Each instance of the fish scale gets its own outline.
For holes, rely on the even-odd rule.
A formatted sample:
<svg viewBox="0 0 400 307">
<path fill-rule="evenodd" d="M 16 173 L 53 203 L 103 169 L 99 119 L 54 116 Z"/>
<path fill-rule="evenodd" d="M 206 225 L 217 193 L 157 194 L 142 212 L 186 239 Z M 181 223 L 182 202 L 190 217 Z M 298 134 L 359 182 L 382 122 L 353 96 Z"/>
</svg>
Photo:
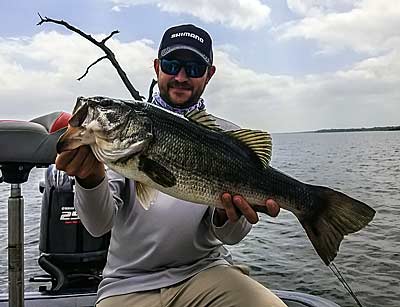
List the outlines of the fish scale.
<svg viewBox="0 0 400 307">
<path fill-rule="evenodd" d="M 177 129 L 175 125 L 166 125 L 165 127 L 161 124 L 154 130 L 154 142 L 149 147 L 146 154 L 149 158 L 159 162 L 163 166 L 168 167 L 177 179 L 177 187 L 168 188 L 162 192 L 173 193 L 177 198 L 188 197 L 188 201 L 194 201 L 199 202 L 199 197 L 201 197 L 201 203 L 209 205 L 216 205 L 222 206 L 219 199 L 222 190 L 224 190 L 250 198 L 257 199 L 256 203 L 261 205 L 265 199 L 265 193 L 255 193 L 254 190 L 245 190 L 249 177 L 245 175 L 243 171 L 251 169 L 251 164 L 244 163 L 232 155 L 227 153 L 227 148 L 215 145 L 222 140 L 214 139 L 207 139 L 203 137 L 200 130 L 196 138 L 197 142 L 190 142 L 192 136 L 190 132 Z M 164 150 L 170 143 L 173 143 L 168 150 Z M 209 148 L 217 148 L 213 152 Z M 222 182 L 221 177 L 227 179 Z M 170 142 L 172 138 L 175 142 Z M 207 172 L 207 177 L 203 176 Z M 209 144 L 205 143 L 209 140 Z M 181 195 L 183 191 L 185 195 Z M 258 194 L 258 198 L 254 196 Z"/>
<path fill-rule="evenodd" d="M 68 129 L 58 142 L 57 147 L 58 152 L 74 149 L 82 145 L 90 145 L 97 158 L 112 169 L 126 177 L 136 181 L 137 197 L 144 207 L 148 207 L 157 190 L 177 198 L 196 203 L 223 208 L 220 197 L 223 192 L 241 195 L 250 203 L 257 212 L 266 213 L 265 199 L 274 198 L 281 207 L 293 213 L 304 228 L 314 248 L 323 261 L 327 266 L 336 257 L 341 241 L 345 235 L 361 230 L 372 220 L 375 212 L 369 205 L 328 187 L 306 184 L 270 166 L 269 161 L 271 154 L 271 140 L 268 133 L 249 129 L 239 129 L 235 131 L 224 131 L 216 125 L 214 117 L 203 111 L 193 111 L 183 117 L 148 103 L 118 100 L 105 97 L 82 97 L 78 100 Z"/>
</svg>

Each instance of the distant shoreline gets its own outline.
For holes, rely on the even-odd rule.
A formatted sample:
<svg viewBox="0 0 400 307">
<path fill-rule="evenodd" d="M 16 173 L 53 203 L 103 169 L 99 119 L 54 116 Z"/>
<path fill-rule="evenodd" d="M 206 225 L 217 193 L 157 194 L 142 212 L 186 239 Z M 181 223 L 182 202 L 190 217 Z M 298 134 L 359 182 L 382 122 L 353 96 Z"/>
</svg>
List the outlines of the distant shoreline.
<svg viewBox="0 0 400 307">
<path fill-rule="evenodd" d="M 309 131 L 307 132 L 316 133 L 323 133 L 342 132 L 359 132 L 378 131 L 400 131 L 400 126 L 383 126 L 385 127 L 381 127 L 361 128 L 344 128 L 326 129 L 322 129 L 313 131 Z"/>
</svg>

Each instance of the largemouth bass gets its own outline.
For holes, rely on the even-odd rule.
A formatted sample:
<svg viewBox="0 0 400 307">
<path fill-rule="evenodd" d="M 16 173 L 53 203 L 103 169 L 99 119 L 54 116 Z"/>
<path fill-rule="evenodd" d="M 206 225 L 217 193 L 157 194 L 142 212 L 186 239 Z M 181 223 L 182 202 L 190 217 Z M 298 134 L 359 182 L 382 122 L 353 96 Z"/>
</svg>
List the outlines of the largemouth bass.
<svg viewBox="0 0 400 307">
<path fill-rule="evenodd" d="M 65 134 L 61 136 L 57 145 L 57 152 L 72 150 L 82 145 L 89 145 L 97 159 L 124 176 L 136 181 L 138 199 L 144 207 L 148 207 L 157 190 L 177 198 L 196 203 L 223 208 L 220 197 L 223 192 L 242 195 L 257 212 L 266 212 L 265 199 L 274 198 L 283 209 L 291 211 L 298 219 L 304 228 L 316 251 L 323 261 L 327 265 L 335 258 L 344 235 L 358 231 L 367 225 L 373 218 L 375 211 L 364 203 L 327 187 L 312 185 L 301 182 L 277 170 L 269 165 L 272 147 L 271 137 L 267 132 L 245 129 L 224 131 L 216 123 L 215 118 L 204 111 L 193 111 L 183 116 L 172 113 L 149 103 L 119 100 L 103 97 L 79 97 Z"/>
</svg>

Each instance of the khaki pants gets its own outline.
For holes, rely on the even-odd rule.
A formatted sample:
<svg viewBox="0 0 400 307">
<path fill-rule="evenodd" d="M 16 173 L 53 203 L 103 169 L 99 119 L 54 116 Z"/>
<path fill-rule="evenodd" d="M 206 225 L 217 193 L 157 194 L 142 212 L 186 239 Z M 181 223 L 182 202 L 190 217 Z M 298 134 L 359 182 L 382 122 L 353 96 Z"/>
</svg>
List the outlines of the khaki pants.
<svg viewBox="0 0 400 307">
<path fill-rule="evenodd" d="M 104 299 L 99 302 L 95 307 L 126 307 L 130 306 L 145 307 L 193 307 L 197 306 L 204 307 L 282 307 L 286 306 L 278 297 L 259 283 L 252 279 L 235 266 L 231 267 L 227 266 L 218 266 L 206 270 L 199 273 L 195 276 L 185 281 L 172 286 L 156 290 L 132 293 L 124 295 L 115 296 Z"/>
</svg>

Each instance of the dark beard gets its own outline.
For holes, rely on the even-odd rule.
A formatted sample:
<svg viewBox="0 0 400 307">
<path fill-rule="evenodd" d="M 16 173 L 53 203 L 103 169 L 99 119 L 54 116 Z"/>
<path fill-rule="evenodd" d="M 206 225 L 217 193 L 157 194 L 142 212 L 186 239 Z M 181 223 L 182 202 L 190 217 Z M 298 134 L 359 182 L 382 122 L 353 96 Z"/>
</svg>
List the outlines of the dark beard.
<svg viewBox="0 0 400 307">
<path fill-rule="evenodd" d="M 204 88 L 199 92 L 197 93 L 193 91 L 193 87 L 189 85 L 189 84 L 185 82 L 181 83 L 174 80 L 171 81 L 167 83 L 167 92 L 165 93 L 160 93 L 161 98 L 169 105 L 175 108 L 182 109 L 184 109 L 192 106 L 198 103 L 200 97 L 204 90 Z M 192 91 L 192 95 L 184 104 L 180 104 L 178 105 L 173 103 L 170 99 L 168 94 L 168 90 L 171 88 L 181 88 L 188 89 Z"/>
</svg>

